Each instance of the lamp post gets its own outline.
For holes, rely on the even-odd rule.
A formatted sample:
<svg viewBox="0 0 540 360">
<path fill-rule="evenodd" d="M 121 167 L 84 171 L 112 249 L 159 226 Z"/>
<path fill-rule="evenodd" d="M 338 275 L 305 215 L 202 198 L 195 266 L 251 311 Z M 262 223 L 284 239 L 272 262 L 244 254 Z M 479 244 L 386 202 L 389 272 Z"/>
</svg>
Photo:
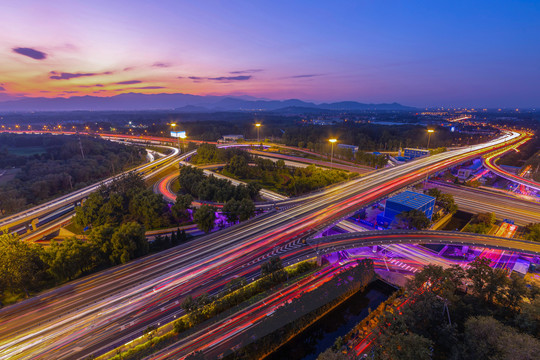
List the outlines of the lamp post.
<svg viewBox="0 0 540 360">
<path fill-rule="evenodd" d="M 430 138 L 431 134 L 435 132 L 434 131 L 433 129 L 429 129 L 427 130 L 428 134 L 428 139 L 427 148 L 429 151 Z"/>
<path fill-rule="evenodd" d="M 181 152 L 180 143 L 180 137 L 176 137 L 178 138 L 178 148 Z M 173 130 L 174 131 L 176 124 L 177 123 L 172 123 L 170 124 Z"/>
<path fill-rule="evenodd" d="M 182 141 L 182 154 L 185 150 L 185 145 L 184 143 L 186 136 L 185 132 L 182 132 L 179 137 L 179 140 L 181 137 Z"/>
<path fill-rule="evenodd" d="M 257 129 L 257 141 L 260 145 L 260 139 L 259 132 L 261 125 L 261 123 L 256 123 L 255 125 Z"/>
<path fill-rule="evenodd" d="M 333 138 L 331 139 L 329 139 L 329 141 L 331 144 L 331 166 L 333 163 L 333 146 L 336 141 L 337 143 L 337 139 Z"/>
<path fill-rule="evenodd" d="M 427 130 L 428 134 L 428 141 L 427 145 L 428 155 L 429 157 L 429 149 L 430 137 L 433 132 L 434 134 L 434 130 L 433 129 L 429 129 Z M 428 169 L 426 166 L 426 172 L 424 184 L 424 189 L 427 183 L 428 173 Z"/>
</svg>

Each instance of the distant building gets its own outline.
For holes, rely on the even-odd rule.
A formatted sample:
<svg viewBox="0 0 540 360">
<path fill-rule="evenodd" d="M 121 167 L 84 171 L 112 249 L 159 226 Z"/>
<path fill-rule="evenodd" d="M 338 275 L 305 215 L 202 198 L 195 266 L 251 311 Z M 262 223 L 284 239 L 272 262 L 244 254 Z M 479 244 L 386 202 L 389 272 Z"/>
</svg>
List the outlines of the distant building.
<svg viewBox="0 0 540 360">
<path fill-rule="evenodd" d="M 220 142 L 237 142 L 244 139 L 243 135 L 224 135 L 222 139 L 220 139 Z"/>
<path fill-rule="evenodd" d="M 432 217 L 435 205 L 435 197 L 430 196 L 423 194 L 410 191 L 406 191 L 387 199 L 384 213 L 378 215 L 377 220 L 378 224 L 384 226 L 388 226 L 394 221 L 396 216 L 404 211 L 419 210 L 425 213 L 426 216 L 430 219 Z"/>
<path fill-rule="evenodd" d="M 359 147 L 357 146 L 344 144 L 338 143 L 337 147 L 340 148 L 347 149 L 351 149 L 353 153 L 356 153 L 359 149 Z"/>
<path fill-rule="evenodd" d="M 429 150 L 425 149 L 421 149 L 405 148 L 404 151 L 404 157 L 412 159 L 413 158 L 421 157 L 424 156 L 429 155 Z"/>
</svg>

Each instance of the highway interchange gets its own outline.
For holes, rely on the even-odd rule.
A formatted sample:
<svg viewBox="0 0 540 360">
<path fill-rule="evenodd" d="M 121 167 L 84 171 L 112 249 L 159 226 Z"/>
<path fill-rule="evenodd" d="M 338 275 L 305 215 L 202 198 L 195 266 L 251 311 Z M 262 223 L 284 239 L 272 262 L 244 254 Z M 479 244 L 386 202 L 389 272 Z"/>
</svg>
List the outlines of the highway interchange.
<svg viewBox="0 0 540 360">
<path fill-rule="evenodd" d="M 172 320 L 181 313 L 179 304 L 186 295 L 215 291 L 235 275 L 255 276 L 261 261 L 270 252 L 285 248 L 295 255 L 293 250 L 305 248 L 300 240 L 338 220 L 356 209 L 422 178 L 427 171 L 433 173 L 519 140 L 519 135 L 514 133 L 491 143 L 452 151 L 417 160 L 395 168 L 386 169 L 306 197 L 284 201 L 284 209 L 255 218 L 222 231 L 210 234 L 198 240 L 68 284 L 0 311 L 0 358 L 44 358 L 73 359 L 101 353 L 140 335 L 148 325 Z"/>
</svg>

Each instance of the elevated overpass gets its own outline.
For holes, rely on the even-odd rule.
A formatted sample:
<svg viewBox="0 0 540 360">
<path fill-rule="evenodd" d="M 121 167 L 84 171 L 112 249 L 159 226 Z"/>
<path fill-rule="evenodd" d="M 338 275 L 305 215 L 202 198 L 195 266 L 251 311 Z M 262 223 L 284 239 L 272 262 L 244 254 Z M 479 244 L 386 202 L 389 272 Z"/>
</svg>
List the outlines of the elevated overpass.
<svg viewBox="0 0 540 360">
<path fill-rule="evenodd" d="M 402 244 L 443 244 L 464 245 L 520 252 L 536 255 L 540 255 L 540 243 L 516 239 L 479 234 L 460 232 L 436 231 L 425 230 L 423 231 L 401 230 L 385 230 L 383 231 L 370 231 L 350 233 L 336 235 L 314 239 L 310 239 L 308 242 L 316 253 L 320 255 L 346 249 L 379 245 Z"/>
</svg>

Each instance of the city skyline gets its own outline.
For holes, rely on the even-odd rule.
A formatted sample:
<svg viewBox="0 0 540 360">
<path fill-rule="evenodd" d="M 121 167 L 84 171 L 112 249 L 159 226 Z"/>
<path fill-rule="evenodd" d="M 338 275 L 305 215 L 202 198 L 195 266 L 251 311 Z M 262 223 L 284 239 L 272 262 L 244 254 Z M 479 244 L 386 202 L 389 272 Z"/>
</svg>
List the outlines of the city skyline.
<svg viewBox="0 0 540 360">
<path fill-rule="evenodd" d="M 385 2 L 342 2 L 330 4 L 315 2 L 253 4 L 248 2 L 207 2 L 191 4 L 166 1 L 150 4 L 141 1 L 93 2 L 92 6 L 66 1 L 47 2 L 25 1 L 4 5 L 4 18 L 0 26 L 4 35 L 0 43 L 0 102 L 26 97 L 112 96 L 131 92 L 150 94 L 165 93 L 246 96 L 280 100 L 294 98 L 318 103 L 348 100 L 366 103 L 398 103 L 415 107 L 438 106 L 534 108 L 540 106 L 538 89 L 540 50 L 532 45 L 540 34 L 540 26 L 534 21 L 540 14 L 540 6 L 531 0 L 514 3 L 481 1 L 471 5 L 461 1 L 447 5 L 421 1 L 413 3 Z"/>
</svg>

